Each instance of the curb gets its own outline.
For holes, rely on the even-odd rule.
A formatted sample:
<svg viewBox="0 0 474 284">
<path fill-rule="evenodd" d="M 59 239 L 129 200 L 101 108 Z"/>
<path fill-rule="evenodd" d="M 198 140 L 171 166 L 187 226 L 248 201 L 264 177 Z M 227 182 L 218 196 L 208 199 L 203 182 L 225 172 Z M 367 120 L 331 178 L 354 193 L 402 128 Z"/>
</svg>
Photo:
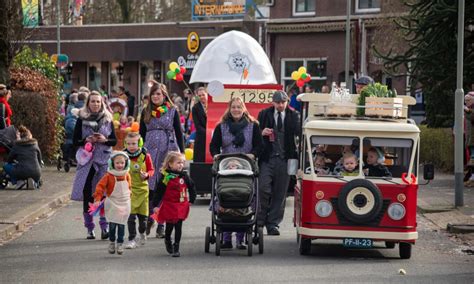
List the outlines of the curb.
<svg viewBox="0 0 474 284">
<path fill-rule="evenodd" d="M 472 224 L 452 224 L 448 223 L 447 227 L 447 231 L 451 233 L 460 234 L 464 234 L 473 233 L 474 231 L 474 225 Z"/>
<path fill-rule="evenodd" d="M 21 231 L 25 229 L 28 223 L 30 223 L 45 214 L 51 211 L 51 209 L 56 207 L 69 201 L 70 199 L 70 192 L 56 196 L 53 200 L 37 209 L 31 212 L 17 221 L 15 221 L 10 225 L 0 231 L 0 240 L 9 239 L 15 232 Z"/>
</svg>

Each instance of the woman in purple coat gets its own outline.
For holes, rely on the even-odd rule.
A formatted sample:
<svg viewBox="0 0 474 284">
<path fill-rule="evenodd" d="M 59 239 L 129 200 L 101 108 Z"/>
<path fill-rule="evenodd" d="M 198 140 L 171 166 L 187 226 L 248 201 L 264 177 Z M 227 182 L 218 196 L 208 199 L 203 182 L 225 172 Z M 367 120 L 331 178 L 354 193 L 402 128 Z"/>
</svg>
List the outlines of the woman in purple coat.
<svg viewBox="0 0 474 284">
<path fill-rule="evenodd" d="M 254 159 L 258 157 L 262 148 L 262 138 L 258 123 L 249 113 L 244 103 L 240 97 L 236 97 L 230 100 L 228 107 L 221 119 L 220 123 L 215 128 L 210 144 L 210 152 L 213 157 L 220 154 L 242 153 L 246 154 Z M 232 248 L 232 232 L 223 232 L 223 243 L 221 248 Z M 244 232 L 238 232 L 236 238 L 236 247 L 239 249 L 246 249 L 244 242 Z"/>
<path fill-rule="evenodd" d="M 170 101 L 167 90 L 165 85 L 154 81 L 149 93 L 150 102 L 142 112 L 140 126 L 140 134 L 144 139 L 144 145 L 153 160 L 154 169 L 160 169 L 166 154 L 171 151 L 177 151 L 184 152 L 183 135 L 181 127 L 180 118 L 177 110 Z M 153 200 L 153 195 L 157 181 L 161 178 L 161 171 L 155 170 L 154 174 L 148 181 L 150 192 L 150 196 L 149 201 Z M 159 224 L 155 235 L 160 238 L 164 238 L 164 226 Z M 146 232 L 148 235 L 154 222 L 152 218 L 149 218 Z M 153 212 L 153 208 L 150 208 L 150 212 Z"/>
<path fill-rule="evenodd" d="M 71 200 L 83 201 L 83 210 L 84 224 L 88 231 L 87 235 L 87 239 L 95 239 L 93 217 L 88 214 L 89 204 L 94 202 L 92 195 L 95 191 L 96 186 L 98 182 L 107 171 L 107 163 L 110 157 L 112 150 L 112 146 L 116 145 L 116 138 L 112 121 L 112 115 L 107 109 L 100 93 L 93 91 L 87 98 L 85 105 L 79 112 L 79 117 L 74 128 L 73 143 L 75 147 L 84 147 L 86 143 L 91 143 L 93 147 L 92 156 L 88 161 L 83 164 L 78 163 L 71 196 Z M 103 214 L 100 215 L 101 236 L 102 240 L 108 238 L 107 223 Z"/>
</svg>

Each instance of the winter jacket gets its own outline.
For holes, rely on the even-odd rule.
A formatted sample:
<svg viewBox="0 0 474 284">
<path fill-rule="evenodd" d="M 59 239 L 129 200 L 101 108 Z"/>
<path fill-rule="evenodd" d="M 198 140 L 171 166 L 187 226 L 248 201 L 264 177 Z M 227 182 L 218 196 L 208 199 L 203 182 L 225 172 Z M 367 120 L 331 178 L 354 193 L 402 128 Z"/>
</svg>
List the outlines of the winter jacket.
<svg viewBox="0 0 474 284">
<path fill-rule="evenodd" d="M 39 181 L 41 174 L 41 170 L 40 165 L 42 162 L 42 156 L 36 139 L 25 139 L 17 140 L 9 154 L 7 162 L 12 163 L 16 162 L 12 173 L 16 179 L 23 179 L 32 178 L 36 181 Z"/>
</svg>

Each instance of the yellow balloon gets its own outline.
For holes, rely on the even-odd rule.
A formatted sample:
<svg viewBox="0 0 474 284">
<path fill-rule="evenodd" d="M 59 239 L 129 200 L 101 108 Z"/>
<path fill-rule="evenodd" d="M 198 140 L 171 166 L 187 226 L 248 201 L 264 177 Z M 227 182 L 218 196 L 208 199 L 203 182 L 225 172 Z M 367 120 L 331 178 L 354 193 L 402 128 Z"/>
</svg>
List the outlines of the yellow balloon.
<svg viewBox="0 0 474 284">
<path fill-rule="evenodd" d="M 175 69 L 179 67 L 178 63 L 174 62 L 171 62 L 169 65 L 169 69 L 173 71 L 175 71 Z"/>
<path fill-rule="evenodd" d="M 307 71 L 305 67 L 299 67 L 298 71 L 300 74 L 301 77 L 301 74 L 306 73 L 306 71 Z"/>
<path fill-rule="evenodd" d="M 299 73 L 297 71 L 293 71 L 291 75 L 291 78 L 296 81 L 297 80 L 300 78 Z"/>
<path fill-rule="evenodd" d="M 186 148 L 185 151 L 185 156 L 186 160 L 191 161 L 189 160 L 193 160 L 193 149 L 189 148 Z"/>
</svg>

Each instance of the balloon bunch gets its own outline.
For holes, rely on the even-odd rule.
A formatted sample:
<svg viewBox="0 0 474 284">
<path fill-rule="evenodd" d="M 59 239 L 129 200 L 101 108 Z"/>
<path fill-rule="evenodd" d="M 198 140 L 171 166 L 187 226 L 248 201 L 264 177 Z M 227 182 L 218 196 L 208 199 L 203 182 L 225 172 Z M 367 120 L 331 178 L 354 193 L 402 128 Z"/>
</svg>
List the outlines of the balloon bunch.
<svg viewBox="0 0 474 284">
<path fill-rule="evenodd" d="M 299 87 L 305 86 L 304 85 L 305 83 L 310 81 L 311 79 L 311 77 L 309 73 L 306 73 L 307 71 L 305 67 L 299 67 L 298 71 L 293 71 L 291 75 L 291 78 L 296 81 L 296 85 Z"/>
<path fill-rule="evenodd" d="M 180 67 L 177 62 L 174 62 L 174 61 L 169 64 L 169 69 L 170 69 L 167 73 L 167 78 L 171 80 L 173 79 L 179 82 L 183 81 L 184 77 L 183 77 L 186 72 L 186 68 L 183 66 Z"/>
</svg>

